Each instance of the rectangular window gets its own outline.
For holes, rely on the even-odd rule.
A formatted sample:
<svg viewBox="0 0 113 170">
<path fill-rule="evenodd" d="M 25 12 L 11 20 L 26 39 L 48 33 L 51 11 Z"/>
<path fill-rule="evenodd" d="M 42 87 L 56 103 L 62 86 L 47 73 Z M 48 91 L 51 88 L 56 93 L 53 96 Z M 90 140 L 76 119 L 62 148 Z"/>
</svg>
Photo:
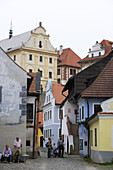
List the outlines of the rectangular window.
<svg viewBox="0 0 113 170">
<path fill-rule="evenodd" d="M 50 119 L 52 119 L 52 111 L 50 109 Z"/>
<path fill-rule="evenodd" d="M 72 70 L 71 68 L 70 71 L 70 75 L 73 75 Z"/>
<path fill-rule="evenodd" d="M 48 112 L 48 121 L 49 119 L 49 110 Z"/>
<path fill-rule="evenodd" d="M 14 61 L 16 61 L 16 55 L 14 55 Z"/>
<path fill-rule="evenodd" d="M 48 95 L 47 97 L 47 103 L 48 101 Z"/>
<path fill-rule="evenodd" d="M 49 58 L 49 63 L 52 63 L 52 58 Z"/>
<path fill-rule="evenodd" d="M 60 79 L 57 79 L 58 84 L 60 84 Z"/>
<path fill-rule="evenodd" d="M 30 146 L 30 140 L 26 140 L 26 146 Z"/>
<path fill-rule="evenodd" d="M 84 119 L 84 106 L 82 106 L 82 119 Z"/>
<path fill-rule="evenodd" d="M 90 143 L 92 147 L 93 145 L 93 130 L 90 130 Z"/>
<path fill-rule="evenodd" d="M 40 75 L 42 78 L 42 71 L 40 69 Z"/>
<path fill-rule="evenodd" d="M 57 75 L 60 75 L 60 69 L 57 69 Z"/>
<path fill-rule="evenodd" d="M 27 122 L 28 122 L 32 123 L 33 121 L 33 104 L 27 104 Z"/>
<path fill-rule="evenodd" d="M 29 54 L 29 60 L 32 60 L 32 54 Z"/>
<path fill-rule="evenodd" d="M 2 86 L 0 86 L 0 104 L 2 101 Z"/>
<path fill-rule="evenodd" d="M 29 69 L 30 74 L 32 71 L 32 69 Z"/>
<path fill-rule="evenodd" d="M 95 128 L 95 145 L 97 148 L 97 128 Z"/>
<path fill-rule="evenodd" d="M 49 78 L 52 78 L 52 72 L 49 72 Z"/>
<path fill-rule="evenodd" d="M 50 100 L 50 94 L 49 96 L 49 102 Z"/>
<path fill-rule="evenodd" d="M 47 121 L 47 111 L 45 114 L 45 121 Z"/>
<path fill-rule="evenodd" d="M 77 74 L 76 73 L 76 70 L 73 70 L 73 75 Z"/>
<path fill-rule="evenodd" d="M 44 57 L 40 56 L 40 62 L 43 62 L 43 58 Z"/>
<path fill-rule="evenodd" d="M 47 133 L 48 137 L 47 135 L 48 139 L 50 137 L 49 134 L 49 129 L 48 128 Z"/>
<path fill-rule="evenodd" d="M 101 105 L 99 104 L 94 104 L 94 113 L 97 113 L 102 111 Z"/>
<path fill-rule="evenodd" d="M 80 118 L 81 121 L 81 107 L 79 110 Z"/>
<path fill-rule="evenodd" d="M 50 138 L 52 135 L 52 129 L 50 129 Z"/>
</svg>

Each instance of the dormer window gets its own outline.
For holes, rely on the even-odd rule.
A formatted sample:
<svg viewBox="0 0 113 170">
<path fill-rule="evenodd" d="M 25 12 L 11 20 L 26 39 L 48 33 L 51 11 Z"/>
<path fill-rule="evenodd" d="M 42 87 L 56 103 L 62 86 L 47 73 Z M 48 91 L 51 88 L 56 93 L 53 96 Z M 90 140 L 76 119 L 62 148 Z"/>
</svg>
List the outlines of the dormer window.
<svg viewBox="0 0 113 170">
<path fill-rule="evenodd" d="M 42 48 L 42 41 L 39 41 L 39 48 Z"/>
</svg>

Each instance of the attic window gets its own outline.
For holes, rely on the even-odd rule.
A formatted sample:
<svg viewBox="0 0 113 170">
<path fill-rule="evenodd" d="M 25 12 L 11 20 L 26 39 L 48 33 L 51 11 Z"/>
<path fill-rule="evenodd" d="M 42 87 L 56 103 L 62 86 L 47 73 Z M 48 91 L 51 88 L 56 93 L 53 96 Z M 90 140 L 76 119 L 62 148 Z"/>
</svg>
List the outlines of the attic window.
<svg viewBox="0 0 113 170">
<path fill-rule="evenodd" d="M 92 57 L 94 57 L 94 54 L 92 52 Z"/>
<path fill-rule="evenodd" d="M 42 48 L 42 41 L 39 41 L 39 48 Z"/>
</svg>

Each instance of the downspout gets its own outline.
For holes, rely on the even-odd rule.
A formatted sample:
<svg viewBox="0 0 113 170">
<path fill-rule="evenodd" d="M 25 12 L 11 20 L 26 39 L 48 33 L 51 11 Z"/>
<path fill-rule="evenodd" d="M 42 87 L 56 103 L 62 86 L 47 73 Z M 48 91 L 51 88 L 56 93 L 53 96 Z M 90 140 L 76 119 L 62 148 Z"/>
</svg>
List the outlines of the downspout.
<svg viewBox="0 0 113 170">
<path fill-rule="evenodd" d="M 89 124 L 87 122 L 88 126 L 88 129 L 87 127 L 88 131 L 88 158 L 90 156 L 89 149 L 90 145 L 89 147 L 90 140 L 89 142 L 90 139 L 90 137 L 89 134 L 90 136 Z M 89 104 L 87 99 L 87 109 L 88 119 L 89 117 Z"/>
<path fill-rule="evenodd" d="M 33 136 L 33 157 L 32 157 L 34 160 L 35 156 L 35 137 L 36 133 L 35 135 L 36 123 L 36 107 L 37 99 L 35 99 L 35 108 L 34 119 L 34 123 Z"/>
</svg>

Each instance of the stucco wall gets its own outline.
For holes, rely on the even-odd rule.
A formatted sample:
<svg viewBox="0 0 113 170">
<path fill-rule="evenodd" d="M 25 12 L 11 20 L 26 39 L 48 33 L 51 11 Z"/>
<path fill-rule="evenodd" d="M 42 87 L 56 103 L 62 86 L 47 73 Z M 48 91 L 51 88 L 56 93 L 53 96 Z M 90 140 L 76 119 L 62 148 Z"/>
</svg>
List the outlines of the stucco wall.
<svg viewBox="0 0 113 170">
<path fill-rule="evenodd" d="M 23 149 L 24 154 L 26 151 L 26 118 L 27 90 L 27 73 L 24 71 L 18 66 L 1 50 L 0 51 L 0 85 L 2 88 L 2 100 L 0 104 L 0 150 L 2 153 L 5 144 L 9 144 L 10 147 L 13 148 L 13 144 L 16 137 L 17 136 L 18 136 L 22 139 Z"/>
</svg>

